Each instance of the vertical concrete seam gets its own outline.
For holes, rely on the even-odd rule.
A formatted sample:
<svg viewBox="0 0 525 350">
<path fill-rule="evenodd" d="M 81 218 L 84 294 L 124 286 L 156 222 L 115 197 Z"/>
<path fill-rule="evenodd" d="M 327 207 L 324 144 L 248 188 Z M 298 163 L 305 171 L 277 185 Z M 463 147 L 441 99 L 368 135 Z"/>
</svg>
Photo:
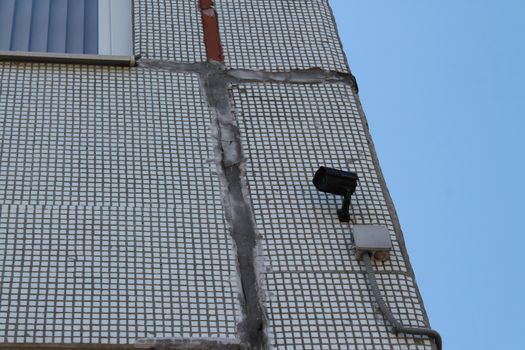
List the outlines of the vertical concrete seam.
<svg viewBox="0 0 525 350">
<path fill-rule="evenodd" d="M 242 149 L 240 131 L 237 125 L 230 101 L 229 88 L 231 80 L 225 73 L 222 65 L 211 63 L 209 71 L 201 73 L 202 86 L 209 105 L 215 116 L 216 147 L 218 170 L 223 186 L 223 200 L 225 213 L 229 227 L 230 233 L 235 245 L 240 282 L 240 300 L 243 316 L 238 325 L 238 331 L 242 343 L 250 349 L 264 350 L 268 348 L 266 310 L 264 304 L 265 297 L 262 288 L 262 280 L 258 266 L 258 250 L 260 246 L 260 238 L 256 231 L 254 216 L 250 202 L 245 177 L 245 161 Z"/>
</svg>

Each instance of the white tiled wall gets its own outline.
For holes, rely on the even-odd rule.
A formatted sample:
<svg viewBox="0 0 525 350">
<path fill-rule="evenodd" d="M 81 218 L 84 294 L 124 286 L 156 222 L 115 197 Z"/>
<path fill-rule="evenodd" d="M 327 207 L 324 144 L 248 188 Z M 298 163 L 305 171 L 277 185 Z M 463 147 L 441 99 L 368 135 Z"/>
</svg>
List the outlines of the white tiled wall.
<svg viewBox="0 0 525 350">
<path fill-rule="evenodd" d="M 214 158 L 212 141 L 208 134 L 211 118 L 200 91 L 198 76 L 189 74 L 172 74 L 150 70 L 63 65 L 0 64 L 0 255 L 0 343 L 133 343 L 137 337 L 212 337 L 235 338 L 239 309 L 235 255 L 232 242 L 226 229 L 221 203 L 221 190 L 215 167 L 209 160 Z"/>
</svg>

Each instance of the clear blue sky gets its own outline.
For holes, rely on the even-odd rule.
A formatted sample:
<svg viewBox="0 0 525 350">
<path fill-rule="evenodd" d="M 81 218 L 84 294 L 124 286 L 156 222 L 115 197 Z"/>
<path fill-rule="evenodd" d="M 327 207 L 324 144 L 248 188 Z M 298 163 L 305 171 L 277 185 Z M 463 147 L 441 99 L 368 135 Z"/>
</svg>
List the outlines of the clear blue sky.
<svg viewBox="0 0 525 350">
<path fill-rule="evenodd" d="M 413 266 L 432 326 L 442 333 L 445 350 L 525 349 L 525 170 L 525 1 L 445 0 L 440 1 L 396 0 L 330 0 L 351 68 L 360 85 L 360 94 L 387 182 L 397 208 Z"/>
</svg>

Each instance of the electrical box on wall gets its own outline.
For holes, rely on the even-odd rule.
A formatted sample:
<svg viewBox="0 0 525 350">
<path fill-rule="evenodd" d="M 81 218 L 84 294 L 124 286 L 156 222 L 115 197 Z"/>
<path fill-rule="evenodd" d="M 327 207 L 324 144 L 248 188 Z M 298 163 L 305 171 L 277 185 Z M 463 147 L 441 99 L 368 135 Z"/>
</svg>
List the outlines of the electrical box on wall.
<svg viewBox="0 0 525 350">
<path fill-rule="evenodd" d="M 392 247 L 392 245 L 388 228 L 384 226 L 372 225 L 355 225 L 352 227 L 353 239 L 358 260 L 362 260 L 362 255 L 368 252 L 372 254 L 375 259 L 384 261 L 389 259 L 389 253 Z"/>
</svg>

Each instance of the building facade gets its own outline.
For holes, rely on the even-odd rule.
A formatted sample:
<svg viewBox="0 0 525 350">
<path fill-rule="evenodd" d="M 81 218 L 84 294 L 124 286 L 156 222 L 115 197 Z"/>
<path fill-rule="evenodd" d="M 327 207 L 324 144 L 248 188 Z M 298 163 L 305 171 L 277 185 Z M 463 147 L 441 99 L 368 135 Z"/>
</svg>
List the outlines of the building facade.
<svg viewBox="0 0 525 350">
<path fill-rule="evenodd" d="M 57 343 L 71 349 L 180 348 L 227 349 L 434 349 L 430 338 L 393 333 L 370 291 L 363 264 L 355 256 L 351 231 L 353 225 L 380 225 L 388 228 L 392 244 L 389 261 L 374 263 L 382 293 L 395 316 L 406 325 L 428 328 L 428 321 L 407 255 L 397 217 L 382 176 L 358 96 L 357 84 L 350 72 L 327 0 L 284 1 L 280 0 L 132 0 L 129 12 L 132 49 L 128 57 L 58 53 L 1 52 L 0 72 L 0 348 L 39 348 Z M 359 183 L 352 199 L 350 224 L 338 221 L 336 210 L 342 198 L 317 191 L 311 179 L 321 165 L 358 173 Z M 99 28 L 98 37 L 112 34 Z"/>
</svg>

